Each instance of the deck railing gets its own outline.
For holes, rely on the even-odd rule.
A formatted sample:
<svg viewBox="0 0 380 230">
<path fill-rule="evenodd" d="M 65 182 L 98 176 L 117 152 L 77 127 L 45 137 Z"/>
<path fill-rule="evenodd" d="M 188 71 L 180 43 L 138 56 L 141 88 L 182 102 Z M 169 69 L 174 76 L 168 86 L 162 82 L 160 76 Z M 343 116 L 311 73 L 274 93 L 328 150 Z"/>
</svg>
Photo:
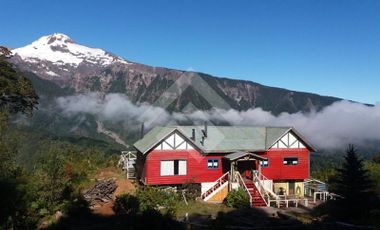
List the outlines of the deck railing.
<svg viewBox="0 0 380 230">
<path fill-rule="evenodd" d="M 313 202 L 316 203 L 318 199 L 319 200 L 323 202 L 326 202 L 327 200 L 341 198 L 341 196 L 337 194 L 331 193 L 327 190 L 328 187 L 326 183 L 316 179 L 312 178 L 311 178 L 304 181 L 305 192 L 305 196 L 306 195 L 313 197 Z"/>
</svg>

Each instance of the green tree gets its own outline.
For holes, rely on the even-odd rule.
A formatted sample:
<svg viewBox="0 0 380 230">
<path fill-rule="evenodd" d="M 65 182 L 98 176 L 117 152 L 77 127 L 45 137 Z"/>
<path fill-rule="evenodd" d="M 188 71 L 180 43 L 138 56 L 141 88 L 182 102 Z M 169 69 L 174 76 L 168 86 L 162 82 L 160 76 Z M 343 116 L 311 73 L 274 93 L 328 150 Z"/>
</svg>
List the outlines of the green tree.
<svg viewBox="0 0 380 230">
<path fill-rule="evenodd" d="M 35 92 L 30 81 L 21 74 L 15 71 L 10 63 L 5 59 L 9 56 L 10 51 L 4 47 L 0 47 L 0 198 L 0 228 L 25 229 L 34 229 L 35 225 L 34 213 L 30 210 L 30 200 L 26 175 L 21 168 L 16 164 L 15 157 L 17 150 L 17 138 L 9 133 L 9 118 L 10 114 L 19 112 L 30 115 L 38 103 L 38 97 Z"/>
<path fill-rule="evenodd" d="M 38 97 L 30 81 L 26 78 L 19 72 L 17 72 L 7 60 L 7 54 L 3 53 L 4 47 L 0 47 L 0 109 L 9 111 L 10 113 L 14 113 L 21 112 L 26 114 L 31 115 L 33 110 L 35 109 L 38 103 Z"/>
<path fill-rule="evenodd" d="M 67 179 L 65 176 L 65 172 L 64 168 L 65 164 L 65 160 L 62 151 L 52 146 L 42 157 L 37 165 L 34 173 L 36 185 L 36 189 L 38 196 L 38 202 L 43 211 L 44 214 L 47 210 L 50 214 L 60 208 L 58 207 L 62 200 L 64 191 L 67 186 Z"/>
<path fill-rule="evenodd" d="M 347 220 L 359 220 L 365 217 L 371 209 L 376 198 L 373 192 L 374 187 L 367 170 L 364 168 L 363 161 L 358 158 L 355 147 L 350 145 L 346 152 L 345 160 L 341 168 L 337 168 L 336 177 L 331 180 L 331 191 L 341 196 L 342 197 L 335 202 L 337 208 L 330 214 L 336 217 Z"/>
<path fill-rule="evenodd" d="M 13 174 L 14 170 L 16 170 L 15 157 L 14 157 L 16 150 L 16 142 L 15 138 L 11 135 L 8 134 L 9 129 L 8 122 L 9 115 L 7 112 L 3 111 L 0 110 L 0 176 L 5 177 L 5 176 L 9 176 Z"/>
<path fill-rule="evenodd" d="M 250 199 L 247 193 L 241 188 L 237 189 L 239 190 L 233 190 L 230 192 L 228 194 L 224 202 L 228 207 L 241 208 L 245 208 L 250 207 Z"/>
<path fill-rule="evenodd" d="M 373 158 L 373 162 L 376 163 L 380 164 L 380 153 L 379 153 L 375 154 L 375 156 Z"/>
<path fill-rule="evenodd" d="M 368 170 L 369 175 L 371 179 L 374 183 L 375 187 L 375 192 L 378 194 L 380 194 L 380 163 L 377 163 L 373 161 L 365 161 L 364 164 L 365 169 Z"/>
</svg>

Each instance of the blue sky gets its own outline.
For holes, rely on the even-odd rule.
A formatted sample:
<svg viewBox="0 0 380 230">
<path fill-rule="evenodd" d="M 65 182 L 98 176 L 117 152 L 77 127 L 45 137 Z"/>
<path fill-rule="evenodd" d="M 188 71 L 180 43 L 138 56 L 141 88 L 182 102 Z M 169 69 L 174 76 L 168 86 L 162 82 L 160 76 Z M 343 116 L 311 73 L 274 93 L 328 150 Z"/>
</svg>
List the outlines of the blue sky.
<svg viewBox="0 0 380 230">
<path fill-rule="evenodd" d="M 267 85 L 340 97 L 367 103 L 380 103 L 380 1 L 354 0 L 315 0 L 241 1 L 209 0 L 111 1 L 97 0 L 79 1 L 1 0 L 2 22 L 0 33 L 0 44 L 15 48 L 28 44 L 41 36 L 57 32 L 65 33 L 79 43 L 93 47 L 102 48 L 130 60 L 150 65 L 205 72 L 216 76 L 250 80 Z"/>
</svg>

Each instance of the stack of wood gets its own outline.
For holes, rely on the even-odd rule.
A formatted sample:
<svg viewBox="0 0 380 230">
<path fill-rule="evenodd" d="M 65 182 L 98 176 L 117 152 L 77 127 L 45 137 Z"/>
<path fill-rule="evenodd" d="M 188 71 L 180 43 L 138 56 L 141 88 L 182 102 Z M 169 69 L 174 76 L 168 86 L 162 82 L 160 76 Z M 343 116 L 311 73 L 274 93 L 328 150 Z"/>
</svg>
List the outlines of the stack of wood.
<svg viewBox="0 0 380 230">
<path fill-rule="evenodd" d="M 103 180 L 98 182 L 95 186 L 88 190 L 84 193 L 84 197 L 91 205 L 92 206 L 98 203 L 106 203 L 112 200 L 113 198 L 113 194 L 117 187 L 116 183 L 114 179 L 109 179 L 107 180 Z"/>
</svg>

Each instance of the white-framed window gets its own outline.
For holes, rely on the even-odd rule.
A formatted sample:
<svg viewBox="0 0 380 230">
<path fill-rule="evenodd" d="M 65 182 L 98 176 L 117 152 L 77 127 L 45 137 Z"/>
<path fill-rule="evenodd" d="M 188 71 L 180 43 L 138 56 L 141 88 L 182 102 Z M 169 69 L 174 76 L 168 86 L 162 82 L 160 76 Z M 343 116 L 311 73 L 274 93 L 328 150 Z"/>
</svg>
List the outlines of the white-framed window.
<svg viewBox="0 0 380 230">
<path fill-rule="evenodd" d="M 283 161 L 283 164 L 286 165 L 297 165 L 298 163 L 298 158 L 296 157 L 285 157 Z"/>
<path fill-rule="evenodd" d="M 183 175 L 187 175 L 187 161 L 185 160 L 162 160 L 160 163 L 160 175 L 163 176 L 168 176 Z"/>
<path fill-rule="evenodd" d="M 208 159 L 207 162 L 207 168 L 210 169 L 215 169 L 219 168 L 219 159 L 214 159 L 214 158 L 212 159 Z"/>
<path fill-rule="evenodd" d="M 265 160 L 261 160 L 260 162 L 260 166 L 263 168 L 269 167 L 269 160 L 267 159 Z"/>
</svg>

